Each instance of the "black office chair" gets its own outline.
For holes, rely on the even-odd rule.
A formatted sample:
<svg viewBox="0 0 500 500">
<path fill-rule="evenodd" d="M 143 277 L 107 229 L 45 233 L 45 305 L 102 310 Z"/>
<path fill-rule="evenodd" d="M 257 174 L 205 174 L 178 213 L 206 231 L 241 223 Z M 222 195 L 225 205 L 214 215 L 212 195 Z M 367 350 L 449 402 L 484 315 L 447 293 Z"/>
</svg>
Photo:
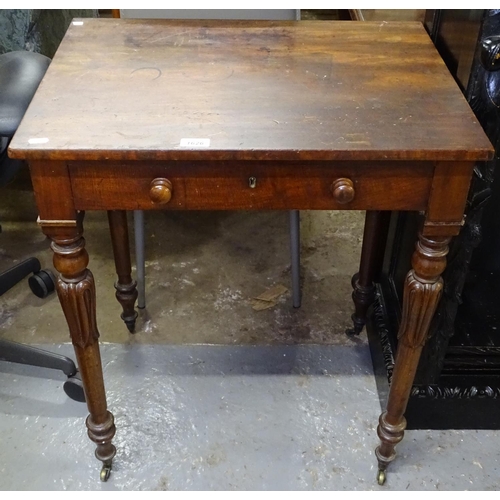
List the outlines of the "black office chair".
<svg viewBox="0 0 500 500">
<path fill-rule="evenodd" d="M 0 55 L 0 185 L 5 185 L 11 180 L 22 165 L 22 161 L 10 159 L 7 154 L 7 148 L 32 98 L 50 63 L 50 59 L 40 54 L 26 51 L 16 51 Z M 75 364 L 70 358 L 15 342 L 0 339 L 0 360 L 60 370 L 64 372 L 68 378 L 63 387 L 67 395 L 74 400 L 84 402 L 85 398 L 81 379 Z M 50 270 L 41 270 L 40 262 L 35 258 L 29 258 L 0 274 L 0 297 L 32 272 L 28 282 L 34 294 L 42 299 L 55 290 L 55 278 Z"/>
</svg>

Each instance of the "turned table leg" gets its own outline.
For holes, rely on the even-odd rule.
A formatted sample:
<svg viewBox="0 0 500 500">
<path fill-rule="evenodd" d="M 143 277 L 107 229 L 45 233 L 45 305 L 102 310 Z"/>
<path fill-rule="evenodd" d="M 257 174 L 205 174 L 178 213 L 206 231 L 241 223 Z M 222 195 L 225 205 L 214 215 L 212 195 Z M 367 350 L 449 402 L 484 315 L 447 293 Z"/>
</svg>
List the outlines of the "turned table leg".
<svg viewBox="0 0 500 500">
<path fill-rule="evenodd" d="M 436 237 L 424 236 L 420 234 L 412 260 L 412 268 L 407 275 L 404 286 L 402 318 L 398 335 L 398 345 L 386 411 L 381 414 L 377 431 L 381 444 L 375 449 L 379 467 L 378 482 L 382 485 L 385 481 L 385 471 L 388 465 L 395 457 L 395 447 L 403 438 L 406 421 L 404 416 L 419 359 L 428 334 L 430 323 L 434 314 L 443 289 L 443 283 L 441 275 L 446 266 L 446 257 L 448 250 L 449 237 Z"/>
<path fill-rule="evenodd" d="M 347 335 L 358 335 L 362 330 L 365 324 L 367 311 L 370 305 L 373 303 L 375 295 L 375 287 L 374 283 L 378 278 L 382 265 L 385 243 L 386 243 L 391 211 L 367 211 L 366 214 L 359 272 L 354 275 L 352 279 L 353 292 L 352 296 L 355 307 L 355 311 L 352 316 L 353 328 L 346 331 Z"/>
<path fill-rule="evenodd" d="M 95 456 L 104 463 L 100 478 L 105 481 L 109 476 L 112 460 L 117 450 L 111 442 L 115 432 L 114 419 L 107 407 L 98 339 L 99 335 L 96 322 L 96 298 L 93 274 L 87 268 L 89 258 L 85 248 L 85 241 L 82 235 L 81 225 L 76 223 L 72 226 L 44 227 L 44 231 L 52 240 L 51 247 L 54 253 L 54 266 L 60 274 L 57 281 L 57 291 L 69 329 L 84 387 L 89 414 L 86 423 L 89 438 L 97 445 Z"/>
<path fill-rule="evenodd" d="M 116 297 L 123 309 L 121 316 L 127 327 L 130 332 L 134 334 L 136 319 L 138 315 L 134 307 L 138 294 L 136 287 L 136 282 L 132 279 L 131 272 L 131 262 L 126 211 L 119 210 L 108 211 L 108 217 L 115 263 L 116 272 L 119 280 L 115 283 Z"/>
</svg>

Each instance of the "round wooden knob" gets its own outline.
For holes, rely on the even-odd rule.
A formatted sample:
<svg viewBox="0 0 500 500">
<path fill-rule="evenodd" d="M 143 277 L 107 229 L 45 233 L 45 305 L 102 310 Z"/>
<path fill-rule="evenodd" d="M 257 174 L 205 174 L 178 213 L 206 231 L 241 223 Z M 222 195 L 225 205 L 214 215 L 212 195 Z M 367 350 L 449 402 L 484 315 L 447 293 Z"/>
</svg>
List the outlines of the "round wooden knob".
<svg viewBox="0 0 500 500">
<path fill-rule="evenodd" d="M 152 202 L 160 205 L 168 203 L 171 199 L 172 195 L 172 183 L 168 179 L 162 178 L 156 178 L 151 182 L 149 195 Z"/>
<path fill-rule="evenodd" d="M 340 204 L 345 204 L 350 202 L 354 199 L 355 195 L 355 191 L 353 182 L 347 178 L 340 178 L 332 183 L 331 190 L 336 201 Z"/>
</svg>

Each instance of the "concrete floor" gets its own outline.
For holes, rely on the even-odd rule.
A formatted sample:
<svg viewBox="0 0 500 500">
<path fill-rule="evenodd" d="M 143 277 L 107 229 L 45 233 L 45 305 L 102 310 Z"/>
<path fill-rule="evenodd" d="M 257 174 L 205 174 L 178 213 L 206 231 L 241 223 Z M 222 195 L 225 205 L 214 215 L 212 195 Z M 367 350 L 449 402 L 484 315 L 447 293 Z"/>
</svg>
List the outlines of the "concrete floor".
<svg viewBox="0 0 500 500">
<path fill-rule="evenodd" d="M 288 489 L 307 490 L 378 489 L 374 481 L 376 466 L 373 450 L 377 443 L 375 428 L 380 410 L 365 334 L 352 341 L 343 334 L 351 315 L 350 278 L 358 266 L 363 218 L 360 212 L 302 212 L 303 307 L 293 311 L 290 294 L 284 295 L 273 309 L 254 312 L 249 300 L 277 283 L 291 287 L 287 213 L 273 212 L 147 213 L 147 309 L 140 315 L 136 336 L 129 335 L 119 317 L 120 309 L 113 295 L 114 269 L 105 213 L 87 213 L 85 225 L 90 264 L 96 278 L 99 324 L 109 405 L 116 417 L 118 429 L 115 441 L 118 451 L 110 483 L 98 482 L 98 464 L 84 429 L 85 405 L 69 400 L 62 391 L 62 373 L 0 362 L 0 489 L 84 489 L 265 490 Z M 401 445 L 385 489 L 498 489 L 500 431 L 410 431 Z M 64 319 L 55 296 L 42 300 L 32 296 L 25 281 L 0 298 L 0 336 L 72 355 Z M 26 171 L 4 191 L 0 204 L 2 269 L 26 257 L 36 255 L 44 266 L 52 266 L 48 242 L 34 222 L 37 215 Z"/>
<path fill-rule="evenodd" d="M 64 377 L 57 373 L 4 363 L 0 365 L 0 437 L 0 490 L 431 490 L 496 490 L 500 487 L 498 446 L 500 433 L 488 431 L 409 431 L 398 447 L 398 457 L 391 467 L 386 485 L 380 488 L 375 481 L 377 466 L 373 451 L 377 443 L 376 424 L 380 411 L 368 348 L 365 344 L 346 346 L 295 345 L 291 346 L 193 346 L 104 344 L 102 350 L 109 405 L 116 418 L 117 431 L 114 441 L 118 451 L 108 483 L 99 482 L 99 464 L 93 455 L 94 446 L 87 438 L 83 423 L 86 413 L 85 405 L 67 399 L 61 388 Z M 71 346 L 49 345 L 50 350 L 71 355 Z"/>
</svg>

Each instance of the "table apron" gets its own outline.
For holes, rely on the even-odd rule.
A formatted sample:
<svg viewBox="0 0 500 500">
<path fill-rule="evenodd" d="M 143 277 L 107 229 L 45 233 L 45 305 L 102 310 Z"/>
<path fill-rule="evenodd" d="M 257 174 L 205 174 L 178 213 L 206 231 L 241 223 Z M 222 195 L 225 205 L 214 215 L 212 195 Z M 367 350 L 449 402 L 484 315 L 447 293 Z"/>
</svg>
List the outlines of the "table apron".
<svg viewBox="0 0 500 500">
<path fill-rule="evenodd" d="M 265 162 L 164 162 L 144 164 L 138 162 L 118 163 L 114 164 L 87 162 L 67 164 L 75 206 L 76 210 L 149 210 L 153 209 L 182 210 L 312 209 L 325 210 L 425 210 L 430 193 L 434 169 L 434 164 L 426 162 L 374 162 L 370 163 L 336 162 L 287 163 Z M 155 179 L 167 179 L 172 185 L 172 195 L 170 201 L 165 204 L 154 203 L 150 196 L 151 182 Z M 350 179 L 354 188 L 354 199 L 343 203 L 332 193 L 332 186 L 338 179 Z"/>
</svg>

